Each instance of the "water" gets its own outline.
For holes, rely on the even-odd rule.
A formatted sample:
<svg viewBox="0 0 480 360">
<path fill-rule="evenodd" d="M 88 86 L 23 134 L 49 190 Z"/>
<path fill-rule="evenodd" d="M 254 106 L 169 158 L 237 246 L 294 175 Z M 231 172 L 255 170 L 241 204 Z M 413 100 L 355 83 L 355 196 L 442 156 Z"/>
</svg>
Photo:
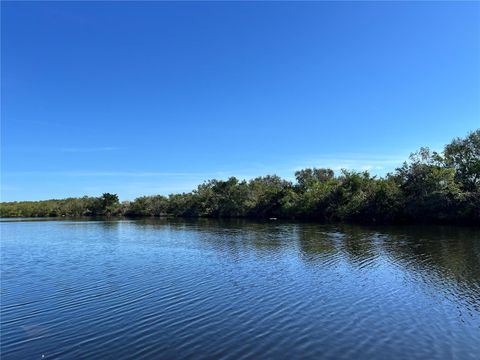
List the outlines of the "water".
<svg viewBox="0 0 480 360">
<path fill-rule="evenodd" d="M 1 360 L 50 358 L 171 359 L 177 358 L 272 359 L 296 358 L 317 359 L 480 359 L 480 230 L 474 228 L 434 227 L 374 227 L 336 226 L 277 222 L 140 220 L 136 221 L 25 221 L 1 221 Z"/>
</svg>

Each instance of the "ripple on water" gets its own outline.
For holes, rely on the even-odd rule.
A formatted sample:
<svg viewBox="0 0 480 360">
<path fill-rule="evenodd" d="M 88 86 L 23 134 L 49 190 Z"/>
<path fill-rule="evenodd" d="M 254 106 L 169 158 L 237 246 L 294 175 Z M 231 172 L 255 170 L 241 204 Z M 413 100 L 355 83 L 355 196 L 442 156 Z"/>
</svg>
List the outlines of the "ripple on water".
<svg viewBox="0 0 480 360">
<path fill-rule="evenodd" d="M 393 358 L 452 358 L 475 359 L 480 352 L 480 237 L 475 229 L 434 227 L 365 227 L 283 223 L 267 224 L 238 221 L 190 221 L 141 220 L 124 222 L 61 222 L 4 222 L 0 223 L 2 284 L 1 301 L 1 359 L 58 358 L 220 358 L 231 359 L 272 358 L 376 359 Z"/>
</svg>

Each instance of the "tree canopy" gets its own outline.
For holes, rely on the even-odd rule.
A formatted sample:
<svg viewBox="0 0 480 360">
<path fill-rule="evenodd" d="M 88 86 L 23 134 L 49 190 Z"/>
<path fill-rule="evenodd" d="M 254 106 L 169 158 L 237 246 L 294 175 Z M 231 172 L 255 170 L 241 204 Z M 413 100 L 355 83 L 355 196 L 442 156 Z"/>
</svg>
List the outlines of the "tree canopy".
<svg viewBox="0 0 480 360">
<path fill-rule="evenodd" d="M 12 202 L 0 203 L 0 217 L 108 216 L 150 217 L 167 216 L 190 217 L 235 217 L 309 219 L 319 221 L 381 222 L 431 222 L 480 224 L 480 128 L 470 133 L 464 138 L 455 138 L 440 154 L 425 147 L 416 152 L 394 172 L 380 178 L 371 175 L 366 171 L 361 172 L 343 170 L 337 176 L 332 169 L 310 168 L 300 170 L 295 173 L 296 182 L 290 182 L 272 174 L 247 181 L 231 177 L 225 180 L 208 180 L 191 192 L 178 194 L 146 196 L 120 203 L 117 195 L 106 193 L 99 197 L 70 198 L 58 200 Z"/>
</svg>

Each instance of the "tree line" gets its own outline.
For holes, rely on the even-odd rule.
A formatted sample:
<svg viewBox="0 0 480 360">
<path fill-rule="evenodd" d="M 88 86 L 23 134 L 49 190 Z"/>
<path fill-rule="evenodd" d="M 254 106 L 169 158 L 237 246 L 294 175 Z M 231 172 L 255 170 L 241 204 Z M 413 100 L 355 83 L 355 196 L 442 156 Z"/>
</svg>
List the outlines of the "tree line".
<svg viewBox="0 0 480 360">
<path fill-rule="evenodd" d="M 4 202 L 0 204 L 0 217 L 113 216 L 138 217 L 157 217 L 161 216 L 227 218 L 231 217 L 305 219 L 326 222 L 344 221 L 349 222 L 380 223 L 415 222 L 466 223 L 480 224 L 480 128 L 461 138 L 457 138 L 445 146 L 441 154 L 424 147 L 412 154 L 399 168 L 383 177 L 371 176 L 368 171 L 356 171 L 342 170 L 337 176 L 332 169 L 310 168 L 297 171 L 294 182 L 287 181 L 275 175 L 262 176 L 248 181 L 231 177 L 226 180 L 208 180 L 190 192 L 165 196 L 159 195 L 139 197 L 133 201 L 120 202 L 116 194 L 105 193 L 99 197 L 70 198 L 57 200 L 14 202 Z"/>
</svg>

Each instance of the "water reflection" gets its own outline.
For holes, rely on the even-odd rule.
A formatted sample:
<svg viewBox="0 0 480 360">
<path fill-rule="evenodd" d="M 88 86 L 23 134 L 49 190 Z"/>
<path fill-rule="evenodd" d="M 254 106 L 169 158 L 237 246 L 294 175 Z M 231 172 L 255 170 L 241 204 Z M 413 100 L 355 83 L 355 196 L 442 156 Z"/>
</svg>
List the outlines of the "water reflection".
<svg viewBox="0 0 480 360">
<path fill-rule="evenodd" d="M 372 227 L 283 222 L 279 221 L 145 219 L 132 221 L 77 221 L 66 219 L 62 221 L 34 222 L 4 222 L 0 224 L 1 236 L 2 299 L 1 304 L 2 358 L 34 358 L 44 353 L 48 357 L 175 358 L 208 357 L 237 358 L 346 358 L 375 359 L 412 357 L 417 358 L 476 358 L 479 352 L 480 324 L 480 232 L 474 228 L 428 226 Z"/>
<path fill-rule="evenodd" d="M 276 252 L 289 251 L 298 252 L 298 256 L 306 262 L 310 262 L 327 258 L 342 258 L 358 269 L 375 265 L 375 261 L 385 257 L 408 270 L 446 279 L 477 293 L 480 285 L 480 230 L 472 227 L 424 226 L 383 226 L 373 227 L 346 225 L 322 225 L 309 223 L 255 222 L 240 219 L 223 220 L 202 219 L 198 220 L 152 219 L 143 219 L 131 223 L 140 228 L 165 230 L 181 232 L 189 232 L 196 235 L 195 240 L 203 242 L 216 251 L 238 253 L 255 251 L 258 255 L 271 255 Z M 104 222 L 101 227 L 115 227 L 119 224 Z"/>
<path fill-rule="evenodd" d="M 176 231 L 188 231 L 201 234 L 198 239 L 218 251 L 240 255 L 253 251 L 259 256 L 275 256 L 275 252 L 296 251 L 302 260 L 309 262 L 319 261 L 331 264 L 343 260 L 359 270 L 363 268 L 377 266 L 379 261 L 387 260 L 418 276 L 423 276 L 425 281 L 433 285 L 438 283 L 440 287 L 453 286 L 459 288 L 454 291 L 448 288 L 444 291 L 469 297 L 469 302 L 474 303 L 477 310 L 480 299 L 480 230 L 470 227 L 424 226 L 388 226 L 371 227 L 347 225 L 322 225 L 307 223 L 302 224 L 277 222 L 271 223 L 236 220 L 218 220 L 204 219 L 197 221 L 147 219 L 135 222 L 135 226 L 168 227 Z"/>
<path fill-rule="evenodd" d="M 447 227 L 423 227 L 388 228 L 388 240 L 384 246 L 391 259 L 401 266 L 419 276 L 423 277 L 424 281 L 447 293 L 457 295 L 464 299 L 478 311 L 480 302 L 480 232 L 475 228 Z"/>
</svg>

